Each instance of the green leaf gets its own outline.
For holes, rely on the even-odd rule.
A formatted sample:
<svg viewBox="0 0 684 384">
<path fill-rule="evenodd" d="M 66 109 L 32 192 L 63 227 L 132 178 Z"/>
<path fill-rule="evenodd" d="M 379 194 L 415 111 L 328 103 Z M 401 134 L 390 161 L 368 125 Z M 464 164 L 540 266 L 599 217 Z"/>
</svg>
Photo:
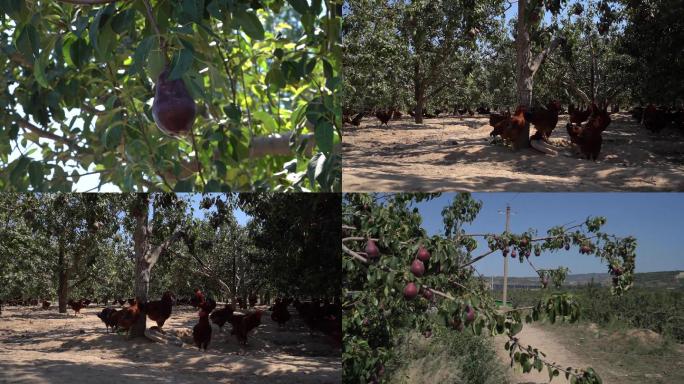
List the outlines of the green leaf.
<svg viewBox="0 0 684 384">
<path fill-rule="evenodd" d="M 179 54 L 174 57 L 172 64 L 172 68 L 168 80 L 175 80 L 181 78 L 188 70 L 191 66 L 193 62 L 193 54 L 190 50 L 186 49 L 182 49 Z"/>
<path fill-rule="evenodd" d="M 182 5 L 182 9 L 184 13 L 188 16 L 190 20 L 198 22 L 201 21 L 204 8 L 204 0 L 183 0 Z"/>
<path fill-rule="evenodd" d="M 523 326 L 521 323 L 513 323 L 511 327 L 511 335 L 513 335 L 513 336 L 517 334 L 522 330 Z"/>
<path fill-rule="evenodd" d="M 140 42 L 133 55 L 133 63 L 129 70 L 131 74 L 138 73 L 142 74 L 142 70 L 148 57 L 150 50 L 156 38 L 155 36 L 148 36 Z"/>
<path fill-rule="evenodd" d="M 44 172 L 42 162 L 40 161 L 33 161 L 28 165 L 29 174 L 29 178 L 32 186 L 37 190 L 43 183 Z"/>
<path fill-rule="evenodd" d="M 333 147 L 334 129 L 333 125 L 327 121 L 320 121 L 315 127 L 314 136 L 318 147 L 322 152 L 327 153 L 332 152 Z"/>
<path fill-rule="evenodd" d="M 187 180 L 182 180 L 178 181 L 174 187 L 174 192 L 192 192 L 194 189 L 194 182 L 190 179 L 185 179 Z"/>
<path fill-rule="evenodd" d="M 269 133 L 278 132 L 277 124 L 275 120 L 271 114 L 265 111 L 258 111 L 253 113 L 253 117 L 257 120 L 261 121 L 266 129 Z"/>
<path fill-rule="evenodd" d="M 104 143 L 107 148 L 110 149 L 116 148 L 120 142 L 123 130 L 123 122 L 117 122 L 106 129 L 104 140 Z"/>
<path fill-rule="evenodd" d="M 236 15 L 236 19 L 244 31 L 248 36 L 254 40 L 263 40 L 264 38 L 265 32 L 262 24 L 258 17 L 254 11 L 238 11 Z"/>
<path fill-rule="evenodd" d="M 29 24 L 21 28 L 15 44 L 17 49 L 32 63 L 33 63 L 39 52 L 40 44 L 40 40 L 36 29 L 33 25 Z"/>
<path fill-rule="evenodd" d="M 228 104 L 230 105 L 224 107 L 223 109 L 229 119 L 239 123 L 241 119 L 241 111 L 239 107 L 234 104 Z"/>
<path fill-rule="evenodd" d="M 16 162 L 10 174 L 10 181 L 12 184 L 17 185 L 25 175 L 27 166 L 32 162 L 28 157 L 22 156 Z"/>
<path fill-rule="evenodd" d="M 324 164 L 326 159 L 325 155 L 321 153 L 317 153 L 309 162 L 307 166 L 307 176 L 310 182 L 312 188 L 314 187 L 316 179 L 320 176 L 323 170 Z"/>
<path fill-rule="evenodd" d="M 288 0 L 288 3 L 298 12 L 303 15 L 308 13 L 310 10 L 307 0 Z"/>
</svg>

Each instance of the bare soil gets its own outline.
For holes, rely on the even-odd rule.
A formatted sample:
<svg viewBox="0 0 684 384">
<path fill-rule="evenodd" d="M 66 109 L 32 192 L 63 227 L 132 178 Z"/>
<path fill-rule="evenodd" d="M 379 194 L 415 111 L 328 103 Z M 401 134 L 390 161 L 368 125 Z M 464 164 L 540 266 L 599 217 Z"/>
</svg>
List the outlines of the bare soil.
<svg viewBox="0 0 684 384">
<path fill-rule="evenodd" d="M 684 382 L 684 345 L 668 342 L 652 331 L 632 329 L 621 331 L 599 329 L 595 324 L 559 324 L 531 323 L 525 324 L 521 333 L 517 335 L 523 345 L 531 345 L 546 354 L 549 361 L 556 362 L 564 367 L 583 368 L 592 367 L 601 376 L 603 383 L 636 384 L 647 383 L 660 384 Z M 540 372 L 535 371 L 525 374 L 509 368 L 507 374 L 510 384 L 539 384 L 550 382 L 546 368 Z M 502 361 L 509 367 L 510 359 L 503 346 L 506 341 L 505 337 L 500 336 L 495 339 L 497 350 Z M 551 383 L 568 383 L 563 373 L 553 379 Z"/>
<path fill-rule="evenodd" d="M 603 147 L 598 162 L 586 160 L 573 154 L 565 126 L 568 121 L 568 115 L 561 115 L 551 138 L 553 145 L 559 154 L 555 156 L 541 153 L 533 149 L 516 150 L 502 144 L 491 144 L 488 116 L 474 117 L 450 117 L 425 120 L 424 124 L 416 124 L 408 116 L 382 127 L 374 117 L 364 119 L 360 127 L 345 126 L 343 141 L 343 189 L 348 192 L 374 191 L 379 192 L 406 191 L 535 191 L 684 191 L 684 133 L 668 127 L 658 134 L 653 134 L 642 128 L 626 113 L 611 114 L 612 122 L 603 135 Z M 536 130 L 531 126 L 531 135 Z"/>
<path fill-rule="evenodd" d="M 546 354 L 546 359 L 566 367 L 570 366 L 574 368 L 585 368 L 592 366 L 595 370 L 598 369 L 592 362 L 582 358 L 569 350 L 561 343 L 557 339 L 551 332 L 546 331 L 534 323 L 529 323 L 524 325 L 523 330 L 515 337 L 518 337 L 522 346 L 530 345 Z M 502 336 L 496 337 L 496 348 L 497 352 L 505 363 L 509 368 L 507 375 L 510 383 L 515 384 L 540 384 L 549 382 L 548 372 L 546 367 L 540 372 L 533 370 L 527 374 L 510 368 L 510 358 L 507 351 L 503 347 L 508 338 Z M 552 382 L 557 383 L 569 383 L 562 372 L 560 376 L 553 378 Z"/>
<path fill-rule="evenodd" d="M 282 329 L 270 319 L 270 312 L 264 312 L 261 325 L 250 333 L 246 348 L 238 345 L 236 338 L 230 335 L 230 323 L 221 331 L 214 325 L 208 352 L 200 351 L 192 344 L 192 329 L 198 318 L 195 310 L 190 306 L 174 307 L 172 315 L 163 328 L 167 335 L 176 335 L 185 342 L 181 345 L 156 343 L 145 338 L 131 340 L 124 334 L 106 333 L 104 325 L 96 315 L 104 307 L 91 305 L 75 317 L 70 309 L 68 314 L 60 314 L 54 306 L 47 310 L 25 307 L 3 307 L 0 317 L 0 383 L 118 383 L 205 383 L 209 382 L 232 383 L 304 383 L 321 384 L 341 382 L 341 350 L 326 337 L 316 333 L 312 336 L 294 309 L 290 308 L 292 319 Z M 148 319 L 147 326 L 157 325 Z"/>
</svg>

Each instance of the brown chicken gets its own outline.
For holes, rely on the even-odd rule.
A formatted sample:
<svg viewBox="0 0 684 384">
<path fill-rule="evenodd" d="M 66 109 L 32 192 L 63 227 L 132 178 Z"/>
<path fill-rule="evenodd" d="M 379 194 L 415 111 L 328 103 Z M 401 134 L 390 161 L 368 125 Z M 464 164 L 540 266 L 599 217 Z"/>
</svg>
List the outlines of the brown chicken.
<svg viewBox="0 0 684 384">
<path fill-rule="evenodd" d="M 664 129 L 669 122 L 667 116 L 667 111 L 661 108 L 656 108 L 653 104 L 649 104 L 643 112 L 643 124 L 645 128 L 652 132 L 657 133 Z"/>
<path fill-rule="evenodd" d="M 203 349 L 206 351 L 210 341 L 212 332 L 211 326 L 209 323 L 209 313 L 203 310 L 199 310 L 199 322 L 193 328 L 193 339 L 196 345 L 200 350 Z"/>
<path fill-rule="evenodd" d="M 118 314 L 116 317 L 118 327 L 123 330 L 127 331 L 138 319 L 141 313 L 140 309 L 136 300 L 134 300 L 132 305 L 123 309 L 116 314 Z"/>
<path fill-rule="evenodd" d="M 175 299 L 175 295 L 171 292 L 167 291 L 162 296 L 161 300 L 157 301 L 151 301 L 147 303 L 143 306 L 141 308 L 146 315 L 152 320 L 156 322 L 158 327 L 159 331 L 163 332 L 161 328 L 162 328 L 165 322 L 170 316 L 172 312 L 172 308 Z"/>
<path fill-rule="evenodd" d="M 231 323 L 233 327 L 231 334 L 235 334 L 240 344 L 247 345 L 247 336 L 249 332 L 253 329 L 257 327 L 261 324 L 261 318 L 262 312 L 258 310 L 256 311 L 245 315 L 241 314 L 237 315 L 234 314 L 232 320 L 231 318 Z"/>
<path fill-rule="evenodd" d="M 537 130 L 531 139 L 536 140 L 542 140 L 547 141 L 558 122 L 558 117 L 561 105 L 558 101 L 554 100 L 547 104 L 546 109 L 536 108 L 531 115 L 530 123 L 534 125 Z"/>
<path fill-rule="evenodd" d="M 77 302 L 72 299 L 71 298 L 68 302 L 68 304 L 72 309 L 76 313 L 73 315 L 79 314 L 84 305 L 83 304 L 82 300 L 77 301 Z"/>
<path fill-rule="evenodd" d="M 578 146 L 582 154 L 588 159 L 597 160 L 602 146 L 602 133 L 612 121 L 606 109 L 600 109 L 593 104 L 590 108 L 593 112 L 586 124 L 584 126 L 577 124 L 568 123 L 567 130 L 572 143 Z"/>
<path fill-rule="evenodd" d="M 572 104 L 570 104 L 569 109 L 570 119 L 570 123 L 575 124 L 580 124 L 586 121 L 591 114 L 592 112 L 592 106 L 589 106 L 586 111 L 576 110 Z"/>
<path fill-rule="evenodd" d="M 494 127 L 494 129 L 490 134 L 490 136 L 494 136 L 499 135 L 506 141 L 512 142 L 515 147 L 515 143 L 518 138 L 523 132 L 527 123 L 525 118 L 526 108 L 522 105 L 517 107 L 514 115 L 497 123 Z"/>
<path fill-rule="evenodd" d="M 226 304 L 224 308 L 213 311 L 210 316 L 211 321 L 222 329 L 226 322 L 230 322 L 233 316 L 234 309 L 232 305 Z"/>
<path fill-rule="evenodd" d="M 287 308 L 288 307 L 288 303 L 286 300 L 276 299 L 276 303 L 273 307 L 271 318 L 274 322 L 277 322 L 279 326 L 283 325 L 289 320 L 291 316 Z"/>
<path fill-rule="evenodd" d="M 97 316 L 105 323 L 108 334 L 110 326 L 113 332 L 118 324 L 118 317 L 117 313 L 121 311 L 111 308 L 104 308 Z"/>
<path fill-rule="evenodd" d="M 388 123 L 391 119 L 393 114 L 392 110 L 387 111 L 383 110 L 380 110 L 376 111 L 375 115 L 381 123 L 380 125 L 387 125 Z"/>
</svg>

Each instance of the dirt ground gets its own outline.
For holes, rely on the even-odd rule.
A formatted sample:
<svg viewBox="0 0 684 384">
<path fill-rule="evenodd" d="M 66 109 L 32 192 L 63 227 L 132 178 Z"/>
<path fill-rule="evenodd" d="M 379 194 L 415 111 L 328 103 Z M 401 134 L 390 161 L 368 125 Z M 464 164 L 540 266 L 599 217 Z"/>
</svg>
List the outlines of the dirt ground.
<svg viewBox="0 0 684 384">
<path fill-rule="evenodd" d="M 69 308 L 69 315 L 58 313 L 54 305 L 48 310 L 26 307 L 3 307 L 0 317 L 0 383 L 72 383 L 77 382 L 105 384 L 110 383 L 205 383 L 209 382 L 232 383 L 318 383 L 341 383 L 341 350 L 326 337 L 317 333 L 312 336 L 294 309 L 290 308 L 292 319 L 281 329 L 270 319 L 270 312 L 264 312 L 261 325 L 250 333 L 246 347 L 239 346 L 235 337 L 230 335 L 230 324 L 226 325 L 222 334 L 215 325 L 207 353 L 199 351 L 192 343 L 191 329 L 197 322 L 197 313 L 189 306 L 174 307 L 171 317 L 163 327 L 167 334 L 179 336 L 185 343 L 181 346 L 157 343 L 144 339 L 129 340 L 125 334 L 106 333 L 105 326 L 96 315 L 104 307 L 91 305 L 75 317 Z M 148 327 L 156 325 L 148 319 Z"/>
<path fill-rule="evenodd" d="M 450 117 L 425 120 L 425 124 L 417 125 L 408 117 L 390 122 L 388 127 L 379 128 L 379 121 L 374 117 L 364 119 L 359 127 L 345 126 L 343 141 L 343 189 L 348 192 L 374 191 L 379 192 L 404 191 L 536 191 L 684 191 L 684 134 L 670 127 L 654 135 L 642 128 L 626 113 L 611 114 L 612 122 L 603 135 L 603 147 L 598 161 L 594 162 L 571 155 L 569 140 L 565 127 L 569 115 L 561 115 L 551 138 L 560 155 L 555 156 L 543 154 L 532 149 L 515 150 L 501 144 L 490 144 L 488 117 Z"/>
<path fill-rule="evenodd" d="M 682 383 L 684 379 L 682 371 L 684 364 L 684 345 L 663 343 L 663 338 L 651 330 L 635 329 L 620 331 L 601 329 L 594 324 L 569 324 L 526 323 L 518 336 L 523 345 L 532 345 L 546 354 L 548 359 L 562 365 L 580 368 L 593 367 L 601 377 L 604 384 L 635 384 L 648 383 L 657 384 Z M 510 384 L 537 384 L 548 383 L 548 373 L 546 368 L 541 372 L 534 371 L 524 374 L 509 368 L 507 372 L 508 379 Z M 506 366 L 510 367 L 510 359 L 503 346 L 507 339 L 503 335 L 495 338 L 497 352 Z M 563 374 L 553 379 L 552 383 L 568 383 Z"/>
<path fill-rule="evenodd" d="M 570 366 L 579 368 L 594 367 L 594 369 L 598 369 L 595 363 L 582 358 L 573 353 L 563 345 L 550 333 L 537 326 L 532 323 L 524 324 L 523 330 L 516 336 L 520 339 L 520 343 L 524 346 L 530 345 L 546 354 L 548 359 L 553 362 L 557 362 L 565 367 Z M 534 370 L 529 373 L 523 373 L 509 368 L 507 375 L 510 383 L 515 384 L 540 384 L 549 382 L 548 372 L 545 366 L 541 372 Z M 507 366 L 510 367 L 510 358 L 507 351 L 503 347 L 508 338 L 504 336 L 498 336 L 496 339 L 496 351 Z M 553 383 L 569 383 L 562 372 L 561 375 L 552 380 Z M 603 380 L 605 384 L 610 384 L 610 381 Z"/>
</svg>

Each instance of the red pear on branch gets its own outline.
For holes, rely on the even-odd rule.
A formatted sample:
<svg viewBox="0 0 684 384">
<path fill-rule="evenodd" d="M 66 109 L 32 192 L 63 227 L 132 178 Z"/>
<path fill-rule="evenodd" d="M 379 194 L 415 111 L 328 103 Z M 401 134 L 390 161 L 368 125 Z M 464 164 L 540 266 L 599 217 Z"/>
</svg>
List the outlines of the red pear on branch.
<svg viewBox="0 0 684 384">
<path fill-rule="evenodd" d="M 424 275 L 425 269 L 423 262 L 417 259 L 415 259 L 412 263 L 411 267 L 411 271 L 416 277 L 420 277 Z"/>
<path fill-rule="evenodd" d="M 161 131 L 169 135 L 175 136 L 179 136 L 190 132 L 196 116 L 196 106 L 194 101 L 190 95 L 182 79 L 168 80 L 168 69 L 165 69 L 159 76 L 156 86 L 155 96 L 152 107 L 152 113 L 156 124 Z"/>
<path fill-rule="evenodd" d="M 409 300 L 410 300 L 416 297 L 418 293 L 418 289 L 416 285 L 412 282 L 409 282 L 405 287 L 403 291 L 404 297 Z"/>
<path fill-rule="evenodd" d="M 373 259 L 379 257 L 379 250 L 374 241 L 370 239 L 369 239 L 366 245 L 365 250 L 366 255 L 367 254 L 368 258 Z"/>
<path fill-rule="evenodd" d="M 430 256 L 430 255 L 429 251 L 425 248 L 421 246 L 418 251 L 417 256 L 417 257 L 420 261 L 425 262 L 429 260 Z"/>
</svg>

